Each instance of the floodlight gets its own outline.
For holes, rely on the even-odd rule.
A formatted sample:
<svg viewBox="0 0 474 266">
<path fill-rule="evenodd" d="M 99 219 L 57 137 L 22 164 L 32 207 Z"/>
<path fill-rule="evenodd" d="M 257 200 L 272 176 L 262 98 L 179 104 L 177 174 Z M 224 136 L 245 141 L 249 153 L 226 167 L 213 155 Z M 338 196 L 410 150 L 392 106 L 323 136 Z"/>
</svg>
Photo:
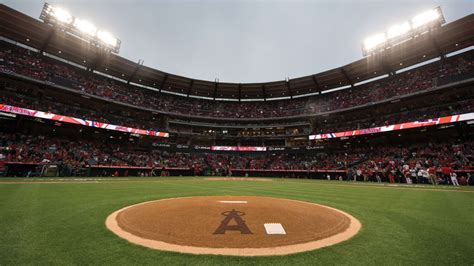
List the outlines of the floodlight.
<svg viewBox="0 0 474 266">
<path fill-rule="evenodd" d="M 410 26 L 409 22 L 405 22 L 401 24 L 394 25 L 387 30 L 387 38 L 390 39 L 398 37 L 403 35 L 411 30 L 411 26 Z"/>
<path fill-rule="evenodd" d="M 46 10 L 50 15 L 59 21 L 68 24 L 72 22 L 73 18 L 72 16 L 67 10 L 57 7 L 50 6 L 50 8 Z"/>
<path fill-rule="evenodd" d="M 364 56 L 384 51 L 388 49 L 406 42 L 428 32 L 434 31 L 446 22 L 440 7 L 435 8 L 421 13 L 414 17 L 409 21 L 404 22 L 400 24 L 397 24 L 387 29 L 385 33 L 378 34 L 368 38 L 362 43 L 362 51 Z"/>
<path fill-rule="evenodd" d="M 80 31 L 86 34 L 91 36 L 95 36 L 97 29 L 93 24 L 85 20 L 79 19 L 76 18 L 74 21 L 74 26 Z"/>
<path fill-rule="evenodd" d="M 88 43 L 93 46 L 104 49 L 118 54 L 122 42 L 109 32 L 103 30 L 99 30 L 94 24 L 86 20 L 78 18 L 72 15 L 65 9 L 51 5 L 45 2 L 42 11 L 40 15 L 40 19 L 51 26 L 57 27 L 63 31 L 65 31 L 79 39 Z"/>
<path fill-rule="evenodd" d="M 426 11 L 417 15 L 411 20 L 412 24 L 412 27 L 415 29 L 425 25 L 429 23 L 439 19 L 441 15 L 438 9 L 431 9 L 433 10 Z"/>
<path fill-rule="evenodd" d="M 385 33 L 382 33 L 375 35 L 365 39 L 364 42 L 364 48 L 367 52 L 368 51 L 386 42 L 387 40 Z"/>
<path fill-rule="evenodd" d="M 113 47 L 117 46 L 117 42 L 118 42 L 116 38 L 110 33 L 106 31 L 101 31 L 100 29 L 97 33 L 97 37 L 106 44 L 109 45 L 113 46 Z"/>
</svg>

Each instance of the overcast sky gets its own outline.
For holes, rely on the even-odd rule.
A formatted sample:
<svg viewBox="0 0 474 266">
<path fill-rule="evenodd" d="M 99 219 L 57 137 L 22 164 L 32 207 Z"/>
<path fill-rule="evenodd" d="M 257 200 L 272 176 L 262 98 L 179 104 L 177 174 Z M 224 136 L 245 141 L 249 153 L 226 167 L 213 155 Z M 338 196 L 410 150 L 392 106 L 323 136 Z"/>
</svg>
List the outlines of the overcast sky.
<svg viewBox="0 0 474 266">
<path fill-rule="evenodd" d="M 110 31 L 122 41 L 120 55 L 134 61 L 143 59 L 145 65 L 168 72 L 193 78 L 211 80 L 218 78 L 222 82 L 257 82 L 279 80 L 313 74 L 349 63 L 362 57 L 360 43 L 365 37 L 384 30 L 393 24 L 407 20 L 420 12 L 440 5 L 448 23 L 474 12 L 474 0 L 458 0 L 436 1 L 423 0 L 387 1 L 338 1 L 334 0 L 316 1 L 155 1 L 147 0 L 136 1 L 128 0 L 115 1 L 71 0 L 52 0 L 48 3 L 65 8 L 74 16 L 90 20 L 99 28 Z M 44 2 L 36 0 L 0 0 L 2 3 L 38 19 Z"/>
</svg>

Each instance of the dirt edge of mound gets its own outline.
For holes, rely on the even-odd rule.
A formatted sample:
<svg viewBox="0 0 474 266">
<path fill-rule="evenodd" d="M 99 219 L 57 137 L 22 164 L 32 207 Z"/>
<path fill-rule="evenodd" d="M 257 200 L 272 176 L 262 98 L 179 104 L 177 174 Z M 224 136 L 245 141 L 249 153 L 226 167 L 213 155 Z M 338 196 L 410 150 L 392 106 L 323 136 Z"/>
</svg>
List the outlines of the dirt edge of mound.
<svg viewBox="0 0 474 266">
<path fill-rule="evenodd" d="M 131 243 L 157 250 L 164 251 L 193 254 L 223 255 L 232 256 L 279 256 L 315 250 L 321 248 L 333 245 L 348 240 L 358 233 L 362 226 L 359 220 L 347 213 L 331 207 L 319 204 L 302 201 L 287 199 L 284 200 L 315 205 L 335 211 L 340 213 L 347 217 L 350 221 L 349 227 L 344 231 L 326 238 L 315 241 L 297 244 L 274 247 L 256 248 L 218 248 L 200 247 L 172 244 L 161 241 L 147 239 L 139 237 L 124 230 L 118 224 L 117 217 L 119 213 L 129 208 L 148 203 L 158 201 L 163 201 L 176 199 L 191 198 L 193 197 L 182 197 L 178 198 L 172 198 L 149 201 L 132 205 L 119 209 L 108 216 L 105 222 L 106 227 L 115 234 Z"/>
</svg>

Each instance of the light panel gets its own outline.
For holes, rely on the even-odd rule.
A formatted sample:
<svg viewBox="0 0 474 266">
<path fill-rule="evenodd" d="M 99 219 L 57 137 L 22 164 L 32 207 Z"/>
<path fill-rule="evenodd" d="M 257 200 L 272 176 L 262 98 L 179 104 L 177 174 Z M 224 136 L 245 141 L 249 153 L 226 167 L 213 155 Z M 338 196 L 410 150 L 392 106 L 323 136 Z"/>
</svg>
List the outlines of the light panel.
<svg viewBox="0 0 474 266">
<path fill-rule="evenodd" d="M 405 22 L 401 24 L 394 25 L 387 30 L 387 38 L 390 39 L 395 38 L 401 36 L 405 34 L 411 30 L 411 27 L 409 22 Z"/>
<path fill-rule="evenodd" d="M 386 42 L 387 40 L 385 33 L 381 33 L 373 36 L 369 37 L 364 40 L 364 46 L 365 50 L 370 50 Z"/>
<path fill-rule="evenodd" d="M 409 21 L 394 25 L 389 28 L 384 32 L 370 37 L 364 40 L 362 47 L 363 55 L 366 56 L 373 53 L 382 51 L 410 40 L 442 25 L 445 21 L 441 8 L 437 6 L 437 8 L 423 12 L 415 16 Z"/>
<path fill-rule="evenodd" d="M 59 26 L 60 29 L 68 32 L 82 40 L 90 43 L 91 45 L 109 50 L 113 52 L 118 53 L 122 42 L 109 32 L 101 29 L 100 30 L 90 21 L 72 16 L 68 11 L 60 7 L 53 6 L 45 2 L 40 17 L 44 22 L 53 26 Z"/>
<path fill-rule="evenodd" d="M 97 28 L 90 22 L 89 21 L 76 18 L 75 18 L 74 22 L 74 26 L 80 31 L 90 36 L 95 36 L 97 31 Z"/>
<path fill-rule="evenodd" d="M 111 33 L 104 31 L 99 30 L 97 33 L 97 37 L 102 41 L 107 44 L 115 47 L 116 46 L 118 41 L 117 40 Z"/>
<path fill-rule="evenodd" d="M 426 11 L 415 16 L 411 21 L 412 23 L 412 27 L 415 29 L 430 23 L 431 22 L 438 20 L 440 17 L 441 16 L 437 9 L 433 9 L 433 10 Z"/>
<path fill-rule="evenodd" d="M 62 8 L 56 7 L 50 7 L 52 8 L 48 9 L 49 14 L 59 21 L 65 23 L 69 24 L 72 22 L 73 18 L 71 14 L 66 10 Z"/>
</svg>

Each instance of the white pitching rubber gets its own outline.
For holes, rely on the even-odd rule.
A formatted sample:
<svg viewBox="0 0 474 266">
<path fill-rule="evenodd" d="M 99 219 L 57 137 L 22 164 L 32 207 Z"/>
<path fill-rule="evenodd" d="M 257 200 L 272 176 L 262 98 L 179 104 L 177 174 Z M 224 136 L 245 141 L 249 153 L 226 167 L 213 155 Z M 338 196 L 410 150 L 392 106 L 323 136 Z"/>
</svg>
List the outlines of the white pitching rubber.
<svg viewBox="0 0 474 266">
<path fill-rule="evenodd" d="M 286 235 L 286 232 L 283 227 L 282 224 L 278 223 L 265 223 L 264 226 L 267 234 L 272 235 Z"/>
</svg>

